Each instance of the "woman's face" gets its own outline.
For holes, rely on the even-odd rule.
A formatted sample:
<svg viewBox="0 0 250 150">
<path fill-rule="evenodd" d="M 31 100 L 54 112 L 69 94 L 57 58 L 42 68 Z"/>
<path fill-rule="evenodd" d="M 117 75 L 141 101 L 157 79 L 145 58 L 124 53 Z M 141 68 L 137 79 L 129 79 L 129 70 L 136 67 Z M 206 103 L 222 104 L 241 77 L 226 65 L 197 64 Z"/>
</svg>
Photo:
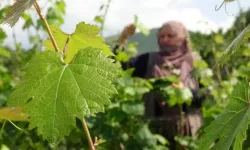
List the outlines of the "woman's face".
<svg viewBox="0 0 250 150">
<path fill-rule="evenodd" d="M 160 30 L 160 31 L 158 35 L 158 40 L 159 46 L 161 49 L 162 50 L 170 50 L 174 48 L 176 48 L 182 46 L 184 41 L 178 34 L 180 31 L 179 32 L 175 31 L 172 27 L 168 26 L 164 27 Z"/>
</svg>

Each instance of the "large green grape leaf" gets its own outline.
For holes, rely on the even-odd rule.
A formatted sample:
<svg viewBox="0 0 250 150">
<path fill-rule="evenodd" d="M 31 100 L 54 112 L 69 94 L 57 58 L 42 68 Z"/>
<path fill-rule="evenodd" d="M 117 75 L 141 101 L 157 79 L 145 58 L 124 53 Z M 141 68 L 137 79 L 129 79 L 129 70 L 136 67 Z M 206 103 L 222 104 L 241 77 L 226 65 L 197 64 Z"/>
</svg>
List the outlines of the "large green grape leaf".
<svg viewBox="0 0 250 150">
<path fill-rule="evenodd" d="M 102 49 L 103 53 L 107 55 L 113 55 L 113 54 L 110 49 L 109 46 L 104 43 L 104 39 L 100 36 L 98 36 L 99 32 L 99 28 L 98 27 L 81 22 L 77 25 L 75 30 L 72 34 L 67 34 L 63 32 L 57 27 L 52 25 L 51 30 L 54 36 L 60 50 L 62 52 L 65 46 L 65 43 L 68 37 L 68 35 L 70 35 L 70 38 L 68 42 L 67 47 L 65 54 L 65 62 L 68 63 L 70 62 L 78 51 L 80 49 L 85 48 L 90 46 L 93 47 Z M 43 46 L 45 46 L 47 51 L 48 50 L 54 50 L 54 48 L 51 41 L 47 40 L 48 41 L 44 41 Z"/>
<path fill-rule="evenodd" d="M 11 27 L 15 25 L 15 24 L 19 19 L 24 11 L 30 8 L 35 2 L 35 0 L 15 0 L 15 2 L 11 7 L 6 16 L 3 20 L 3 23 L 9 24 Z"/>
<path fill-rule="evenodd" d="M 113 59 L 107 58 L 98 48 L 87 48 L 79 51 L 70 64 L 65 64 L 62 62 L 59 54 L 53 51 L 47 51 L 43 52 L 34 59 L 29 62 L 25 68 L 25 75 L 21 83 L 16 88 L 10 96 L 8 100 L 8 105 L 13 106 L 24 106 L 24 110 L 30 117 L 30 129 L 37 127 L 38 134 L 42 134 L 44 138 L 53 143 L 65 135 L 68 135 L 71 130 L 75 125 L 75 117 L 81 119 L 86 115 L 104 111 L 104 105 L 110 104 L 110 97 L 117 92 L 112 82 L 115 80 L 119 72 L 119 65 L 113 63 Z"/>
<path fill-rule="evenodd" d="M 209 126 L 205 128 L 205 132 L 204 134 L 199 141 L 199 149 L 206 150 L 210 149 L 210 147 L 218 138 L 218 141 L 213 145 L 211 149 L 220 150 L 228 150 L 234 141 L 233 148 L 235 150 L 241 150 L 242 148 L 242 143 L 246 138 L 246 131 L 250 122 L 250 115 L 249 117 L 250 112 L 249 85 L 248 81 L 244 80 L 236 85 L 233 92 L 228 105 L 225 109 L 224 113 L 217 117 Z"/>
</svg>

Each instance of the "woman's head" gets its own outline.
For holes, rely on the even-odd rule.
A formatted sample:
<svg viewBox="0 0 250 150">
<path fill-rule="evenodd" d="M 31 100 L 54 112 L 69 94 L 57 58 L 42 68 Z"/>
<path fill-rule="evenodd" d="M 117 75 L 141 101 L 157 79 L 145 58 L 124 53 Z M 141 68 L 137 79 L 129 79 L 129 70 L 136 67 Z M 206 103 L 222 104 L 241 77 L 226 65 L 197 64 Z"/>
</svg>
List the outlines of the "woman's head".
<svg viewBox="0 0 250 150">
<path fill-rule="evenodd" d="M 175 21 L 169 21 L 165 23 L 164 23 L 159 30 L 158 35 L 158 43 L 161 51 L 172 52 L 173 52 L 180 48 L 188 48 L 188 42 L 187 40 L 188 32 L 186 28 L 181 22 Z"/>
</svg>

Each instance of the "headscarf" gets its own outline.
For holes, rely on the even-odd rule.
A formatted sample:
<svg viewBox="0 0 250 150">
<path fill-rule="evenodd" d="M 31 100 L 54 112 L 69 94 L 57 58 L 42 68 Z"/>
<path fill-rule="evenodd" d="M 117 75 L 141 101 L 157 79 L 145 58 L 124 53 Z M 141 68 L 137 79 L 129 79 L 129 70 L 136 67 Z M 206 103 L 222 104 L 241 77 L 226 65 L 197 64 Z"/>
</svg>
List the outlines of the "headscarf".
<svg viewBox="0 0 250 150">
<path fill-rule="evenodd" d="M 191 52 L 191 48 L 189 47 L 188 38 L 188 32 L 186 28 L 181 22 L 175 21 L 169 21 L 162 25 L 162 26 L 159 30 L 160 33 L 163 28 L 169 27 L 176 32 L 177 37 L 182 39 L 183 40 L 183 44 L 175 49 L 174 51 L 168 52 L 164 51 L 160 49 L 156 56 L 155 63 L 153 69 L 153 76 L 154 78 L 167 76 L 173 74 L 177 68 L 180 72 L 179 76 L 184 84 L 184 85 L 189 87 L 195 89 L 197 88 L 197 84 L 196 81 L 192 78 L 191 73 L 193 69 L 193 58 Z M 159 42 L 159 37 L 158 40 Z"/>
</svg>

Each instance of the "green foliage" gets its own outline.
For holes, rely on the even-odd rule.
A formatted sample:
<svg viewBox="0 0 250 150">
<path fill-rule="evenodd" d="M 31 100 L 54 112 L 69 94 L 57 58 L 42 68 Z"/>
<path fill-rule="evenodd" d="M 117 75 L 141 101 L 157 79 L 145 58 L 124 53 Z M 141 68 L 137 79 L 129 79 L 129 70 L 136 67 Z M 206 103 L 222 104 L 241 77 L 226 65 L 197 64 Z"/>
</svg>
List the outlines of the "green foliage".
<svg viewBox="0 0 250 150">
<path fill-rule="evenodd" d="M 137 43 L 129 43 L 126 47 L 126 51 L 122 51 L 119 47 L 116 51 L 117 53 L 117 55 L 115 55 L 115 60 L 119 61 L 120 62 L 125 62 L 129 61 L 130 58 L 136 56 L 137 52 Z"/>
<path fill-rule="evenodd" d="M 53 4 L 54 7 L 50 7 L 48 10 L 47 15 L 47 17 L 46 17 L 49 24 L 59 25 L 64 23 L 63 15 L 65 14 L 65 9 L 66 5 L 64 1 L 62 0 L 58 1 L 56 1 L 54 6 Z"/>
<path fill-rule="evenodd" d="M 245 43 L 248 42 L 248 41 L 250 37 L 250 25 L 248 25 L 234 40 L 229 46 L 223 53 L 220 58 L 217 65 L 223 65 L 228 59 L 232 54 L 236 52 L 236 50 L 239 50 L 239 47 Z"/>
<path fill-rule="evenodd" d="M 30 26 L 34 26 L 34 22 L 29 14 L 25 13 L 22 14 L 22 18 L 23 18 L 25 22 L 22 28 L 24 30 L 30 27 Z"/>
<path fill-rule="evenodd" d="M 134 24 L 136 27 L 137 28 L 145 35 L 149 35 L 150 32 L 149 31 L 143 24 L 138 21 L 138 17 L 136 14 L 134 17 Z"/>
<path fill-rule="evenodd" d="M 76 28 L 75 32 L 71 34 L 67 34 L 61 31 L 58 27 L 54 26 L 51 26 L 51 29 L 59 47 L 60 51 L 64 51 L 65 43 L 69 35 L 69 40 L 66 47 L 69 50 L 65 50 L 65 58 L 64 58 L 66 63 L 70 63 L 79 50 L 90 46 L 96 48 L 100 48 L 103 52 L 104 54 L 109 55 L 113 55 L 113 53 L 111 52 L 109 47 L 104 43 L 103 44 L 104 40 L 101 36 L 98 36 L 99 32 L 99 31 L 98 27 L 80 22 L 76 27 Z M 54 48 L 50 40 L 46 40 L 48 41 L 44 41 L 43 45 L 46 47 L 46 50 L 54 50 Z"/>
<path fill-rule="evenodd" d="M 65 1 L 49 0 L 49 7 L 45 17 L 51 25 L 52 30 L 61 52 L 56 54 L 50 40 L 43 43 L 48 51 L 40 53 L 42 41 L 42 35 L 47 30 L 42 20 L 30 16 L 29 11 L 22 13 L 34 3 L 29 0 L 17 0 L 13 7 L 0 10 L 0 19 L 5 18 L 5 23 L 14 25 L 16 21 L 21 16 L 24 21 L 23 30 L 37 32 L 33 33 L 27 32 L 32 46 L 30 50 L 23 50 L 18 42 L 13 44 L 17 47 L 11 49 L 1 46 L 0 51 L 0 107 L 6 106 L 7 99 L 16 83 L 19 83 L 11 97 L 9 103 L 24 105 L 25 110 L 31 117 L 30 124 L 26 122 L 15 122 L 19 129 L 15 128 L 10 122 L 4 123 L 0 120 L 1 133 L 0 138 L 0 147 L 12 149 L 51 149 L 56 148 L 45 140 L 44 137 L 50 140 L 62 140 L 58 142 L 58 149 L 88 149 L 88 144 L 79 120 L 86 116 L 91 135 L 99 137 L 95 149 L 131 149 L 158 150 L 167 149 L 169 143 L 165 138 L 157 133 L 151 121 L 144 120 L 144 114 L 145 108 L 141 100 L 144 94 L 153 90 L 160 91 L 170 106 L 190 104 L 192 96 L 189 89 L 177 89 L 172 87 L 171 83 L 178 83 L 179 79 L 172 76 L 166 79 L 154 80 L 145 80 L 131 76 L 133 69 L 122 72 L 123 77 L 115 80 L 117 63 L 126 61 L 136 54 L 137 48 L 140 53 L 148 51 L 154 51 L 158 49 L 156 37 L 157 29 L 147 30 L 135 14 L 134 23 L 141 32 L 128 39 L 130 44 L 125 47 L 126 51 L 119 51 L 115 58 L 117 62 L 113 62 L 106 57 L 112 55 L 108 46 L 104 44 L 104 39 L 99 35 L 99 28 L 82 22 L 77 25 L 76 31 L 72 34 L 63 33 L 58 27 L 64 23 L 63 16 L 65 12 Z M 249 12 L 241 12 L 237 18 L 233 26 L 225 33 L 220 30 L 207 35 L 197 32 L 190 32 L 191 44 L 198 58 L 194 63 L 195 70 L 193 75 L 198 78 L 203 86 L 200 91 L 206 94 L 202 107 L 204 125 L 199 132 L 202 136 L 204 126 L 206 131 L 202 138 L 204 149 L 208 149 L 212 142 L 214 148 L 228 148 L 233 144 L 235 149 L 246 149 L 250 147 L 249 138 L 244 142 L 250 130 L 246 131 L 248 124 L 248 100 L 241 89 L 248 86 L 246 80 L 234 87 L 238 81 L 243 79 L 250 73 L 249 66 L 250 50 L 248 45 L 249 27 L 243 30 L 249 24 Z M 197 149 L 197 141 L 188 136 L 176 136 L 175 141 L 184 149 Z M 0 111 L 0 117 L 7 119 L 6 115 L 18 120 L 21 111 L 12 111 L 3 107 Z M 101 25 L 101 31 L 104 25 L 106 13 L 95 17 L 94 21 Z M 213 72 L 212 68 L 217 61 L 223 67 L 217 72 Z M 0 28 L 0 45 L 7 36 Z M 108 4 L 101 4 L 100 11 L 107 11 L 110 0 L 108 0 Z M 21 69 L 25 65 L 26 71 L 23 78 Z M 116 91 L 111 82 L 115 81 Z M 75 81 L 71 73 L 78 77 Z M 117 90 L 119 94 L 111 97 Z M 28 127 L 37 129 L 27 131 Z M 80 66 L 75 64 L 79 62 L 84 64 Z M 239 32 L 244 31 L 234 40 Z M 19 10 L 15 15 L 14 8 Z M 225 0 L 224 4 L 233 0 Z M 222 125 L 223 120 L 229 121 Z M 58 98 L 55 97 L 57 88 Z M 17 9 L 16 5 L 23 6 Z M 94 68 L 86 64 L 94 65 Z M 42 134 L 38 136 L 36 131 Z M 54 127 L 50 124 L 55 122 Z M 68 37 L 69 41 L 65 44 Z M 32 57 L 36 58 L 29 61 Z M 84 99 L 77 102 L 80 98 Z M 71 106 L 73 101 L 75 105 Z"/>
<path fill-rule="evenodd" d="M 7 37 L 7 36 L 4 31 L 0 28 L 0 44 L 2 44 L 4 39 Z"/>
<path fill-rule="evenodd" d="M 38 126 L 38 133 L 43 135 L 45 139 L 47 139 L 51 142 L 55 142 L 60 138 L 68 134 L 75 125 L 75 116 L 81 119 L 86 115 L 104 111 L 104 105 L 110 104 L 109 97 L 116 92 L 112 82 L 116 77 L 119 69 L 117 65 L 112 63 L 112 60 L 105 57 L 101 52 L 101 50 L 93 48 L 87 48 L 79 51 L 70 64 L 63 64 L 60 57 L 56 52 L 48 51 L 42 53 L 28 63 L 25 69 L 25 75 L 23 80 L 16 88 L 14 92 L 9 96 L 8 105 L 13 106 L 24 105 L 25 109 L 30 117 L 30 130 Z"/>
<path fill-rule="evenodd" d="M 103 21 L 103 16 L 95 16 L 94 21 L 97 23 L 103 23 L 104 19 Z"/>
<path fill-rule="evenodd" d="M 180 106 L 184 104 L 184 103 L 188 105 L 189 107 L 192 101 L 193 95 L 189 88 L 183 87 L 185 88 L 178 89 L 180 88 L 174 88 L 171 86 L 169 86 L 163 89 L 163 91 L 168 95 L 168 99 L 167 101 L 169 105 L 169 106 L 173 106 L 178 105 Z"/>
<path fill-rule="evenodd" d="M 176 75 L 172 75 L 164 78 L 154 79 L 150 79 L 150 83 L 151 81 L 153 86 L 154 91 L 158 91 L 166 101 L 170 107 L 177 106 L 175 105 L 181 106 L 184 104 L 190 105 L 192 101 L 193 95 L 190 89 L 186 87 L 180 88 L 176 88 L 172 86 L 172 83 L 179 83 L 180 81 L 180 80 Z"/>
<path fill-rule="evenodd" d="M 5 57 L 10 58 L 10 52 L 2 48 L 0 48 L 0 56 L 4 56 Z"/>
<path fill-rule="evenodd" d="M 182 146 L 190 150 L 197 150 L 198 148 L 197 144 L 195 142 L 192 138 L 193 137 L 187 136 L 183 137 L 179 136 L 175 136 L 175 141 L 176 141 Z"/>
<path fill-rule="evenodd" d="M 35 2 L 35 0 L 15 0 L 15 3 L 11 7 L 3 21 L 3 23 L 5 23 L 11 26 L 11 27 L 14 26 L 21 16 L 23 12 L 31 7 Z"/>
<path fill-rule="evenodd" d="M 248 81 L 244 80 L 236 85 L 234 90 L 230 98 L 230 102 L 228 106 L 226 107 L 224 112 L 219 116 L 205 129 L 206 133 L 202 136 L 199 142 L 199 149 L 204 149 L 202 150 L 210 149 L 211 144 L 214 142 L 216 143 L 212 146 L 212 149 L 227 150 L 229 149 L 233 142 L 234 142 L 233 147 L 234 150 L 238 150 L 242 149 L 242 144 L 243 142 L 246 138 L 246 131 L 248 127 L 250 119 L 249 116 L 250 111 L 249 106 L 249 85 Z"/>
<path fill-rule="evenodd" d="M 115 83 L 119 94 L 114 96 L 112 100 L 112 105 L 107 106 L 105 114 L 99 112 L 96 117 L 90 117 L 87 119 L 92 135 L 96 135 L 100 138 L 105 140 L 105 142 L 97 146 L 97 149 L 104 149 L 102 150 L 111 149 L 120 149 L 120 147 L 124 147 L 124 149 L 135 149 L 166 150 L 167 148 L 168 142 L 163 136 L 151 131 L 148 121 L 142 119 L 145 110 L 144 105 L 141 99 L 144 94 L 150 91 L 152 87 L 149 81 L 140 78 L 136 78 L 130 77 L 134 69 L 129 69 L 121 72 L 122 77 L 117 79 Z"/>
</svg>

